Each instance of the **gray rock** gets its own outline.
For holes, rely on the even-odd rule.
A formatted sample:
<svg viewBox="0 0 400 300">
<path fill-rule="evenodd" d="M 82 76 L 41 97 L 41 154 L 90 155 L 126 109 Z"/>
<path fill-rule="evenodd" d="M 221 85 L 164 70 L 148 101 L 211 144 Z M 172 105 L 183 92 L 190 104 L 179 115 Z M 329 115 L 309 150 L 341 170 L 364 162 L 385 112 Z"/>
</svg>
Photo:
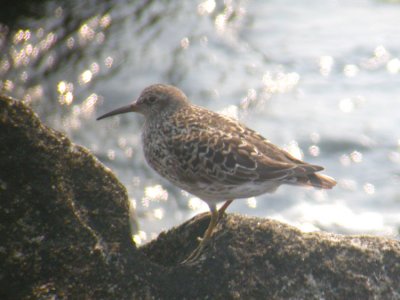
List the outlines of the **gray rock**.
<svg viewBox="0 0 400 300">
<path fill-rule="evenodd" d="M 85 149 L 72 143 L 63 135 L 41 124 L 33 112 L 22 103 L 5 97 L 0 98 L 0 299 L 43 299 L 60 298 L 83 299 L 400 299 L 400 242 L 382 237 L 362 236 L 343 236 L 325 233 L 303 233 L 292 227 L 276 221 L 238 216 L 230 214 L 221 220 L 213 237 L 197 263 L 190 265 L 178 264 L 195 248 L 197 236 L 201 236 L 207 225 L 209 218 L 207 214 L 200 215 L 176 228 L 162 234 L 154 241 L 138 249 L 131 240 L 129 225 L 126 190 L 109 170 L 104 167 Z"/>
</svg>

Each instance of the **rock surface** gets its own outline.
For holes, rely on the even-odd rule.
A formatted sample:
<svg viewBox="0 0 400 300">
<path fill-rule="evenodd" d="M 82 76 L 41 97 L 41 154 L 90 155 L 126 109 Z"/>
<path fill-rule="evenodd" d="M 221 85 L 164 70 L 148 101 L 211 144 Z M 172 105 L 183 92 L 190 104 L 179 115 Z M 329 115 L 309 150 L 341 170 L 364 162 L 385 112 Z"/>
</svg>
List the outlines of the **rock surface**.
<svg viewBox="0 0 400 300">
<path fill-rule="evenodd" d="M 312 299 L 400 299 L 400 241 L 369 236 L 343 236 L 325 233 L 303 233 L 294 228 L 276 221 L 238 216 L 229 214 L 222 219 L 211 241 L 198 262 L 191 265 L 179 264 L 195 246 L 197 236 L 201 236 L 208 223 L 208 216 L 203 214 L 159 236 L 156 240 L 138 249 L 131 241 L 129 228 L 126 190 L 109 170 L 104 167 L 85 149 L 73 144 L 63 135 L 42 125 L 34 113 L 21 102 L 0 96 L 0 299 L 39 299 L 60 298 L 83 299 Z"/>
</svg>

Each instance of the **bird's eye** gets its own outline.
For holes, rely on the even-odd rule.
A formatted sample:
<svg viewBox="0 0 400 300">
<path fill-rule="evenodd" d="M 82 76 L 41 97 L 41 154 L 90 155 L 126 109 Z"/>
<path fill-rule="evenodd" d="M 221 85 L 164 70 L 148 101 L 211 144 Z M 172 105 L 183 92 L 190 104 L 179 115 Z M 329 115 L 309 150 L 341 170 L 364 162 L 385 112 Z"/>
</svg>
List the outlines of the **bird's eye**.
<svg viewBox="0 0 400 300">
<path fill-rule="evenodd" d="M 146 102 L 149 104 L 154 104 L 152 103 L 156 102 L 157 98 L 154 96 L 150 96 L 149 99 L 148 97 Z"/>
</svg>

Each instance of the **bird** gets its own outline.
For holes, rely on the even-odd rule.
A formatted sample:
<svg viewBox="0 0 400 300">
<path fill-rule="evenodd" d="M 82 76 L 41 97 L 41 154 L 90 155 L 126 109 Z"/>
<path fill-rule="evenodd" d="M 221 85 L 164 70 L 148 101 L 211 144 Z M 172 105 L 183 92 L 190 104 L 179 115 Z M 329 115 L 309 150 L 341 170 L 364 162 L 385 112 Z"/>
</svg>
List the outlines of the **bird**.
<svg viewBox="0 0 400 300">
<path fill-rule="evenodd" d="M 258 133 L 236 120 L 191 103 L 186 95 L 177 87 L 165 84 L 154 84 L 145 88 L 133 103 L 111 111 L 97 118 L 99 120 L 124 113 L 135 112 L 143 115 L 145 120 L 142 131 L 142 142 L 144 155 L 147 162 L 156 172 L 176 186 L 199 198 L 208 204 L 211 215 L 210 222 L 198 245 L 182 263 L 187 264 L 196 262 L 213 233 L 220 219 L 234 199 L 254 197 L 266 193 L 272 193 L 281 185 L 309 186 L 322 189 L 330 189 L 336 185 L 336 181 L 329 176 L 318 173 L 323 167 L 302 161 L 275 145 Z M 217 204 L 221 202 L 225 202 L 218 211 Z"/>
</svg>

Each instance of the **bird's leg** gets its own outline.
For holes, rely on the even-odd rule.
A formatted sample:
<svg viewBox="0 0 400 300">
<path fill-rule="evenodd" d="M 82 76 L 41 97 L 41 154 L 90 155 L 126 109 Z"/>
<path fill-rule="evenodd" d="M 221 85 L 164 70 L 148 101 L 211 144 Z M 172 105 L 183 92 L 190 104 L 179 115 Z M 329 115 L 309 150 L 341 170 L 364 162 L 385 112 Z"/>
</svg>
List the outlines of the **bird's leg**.
<svg viewBox="0 0 400 300">
<path fill-rule="evenodd" d="M 215 204 L 209 204 L 210 209 L 211 213 L 211 217 L 209 225 L 200 241 L 199 245 L 197 247 L 182 263 L 183 264 L 191 263 L 197 260 L 206 244 L 212 235 L 213 232 L 218 222 L 219 218 L 219 214 Z"/>
<path fill-rule="evenodd" d="M 225 211 L 228 207 L 233 201 L 234 200 L 227 200 L 221 207 L 218 211 L 218 220 L 220 220 L 223 216 L 225 212 Z"/>
</svg>

